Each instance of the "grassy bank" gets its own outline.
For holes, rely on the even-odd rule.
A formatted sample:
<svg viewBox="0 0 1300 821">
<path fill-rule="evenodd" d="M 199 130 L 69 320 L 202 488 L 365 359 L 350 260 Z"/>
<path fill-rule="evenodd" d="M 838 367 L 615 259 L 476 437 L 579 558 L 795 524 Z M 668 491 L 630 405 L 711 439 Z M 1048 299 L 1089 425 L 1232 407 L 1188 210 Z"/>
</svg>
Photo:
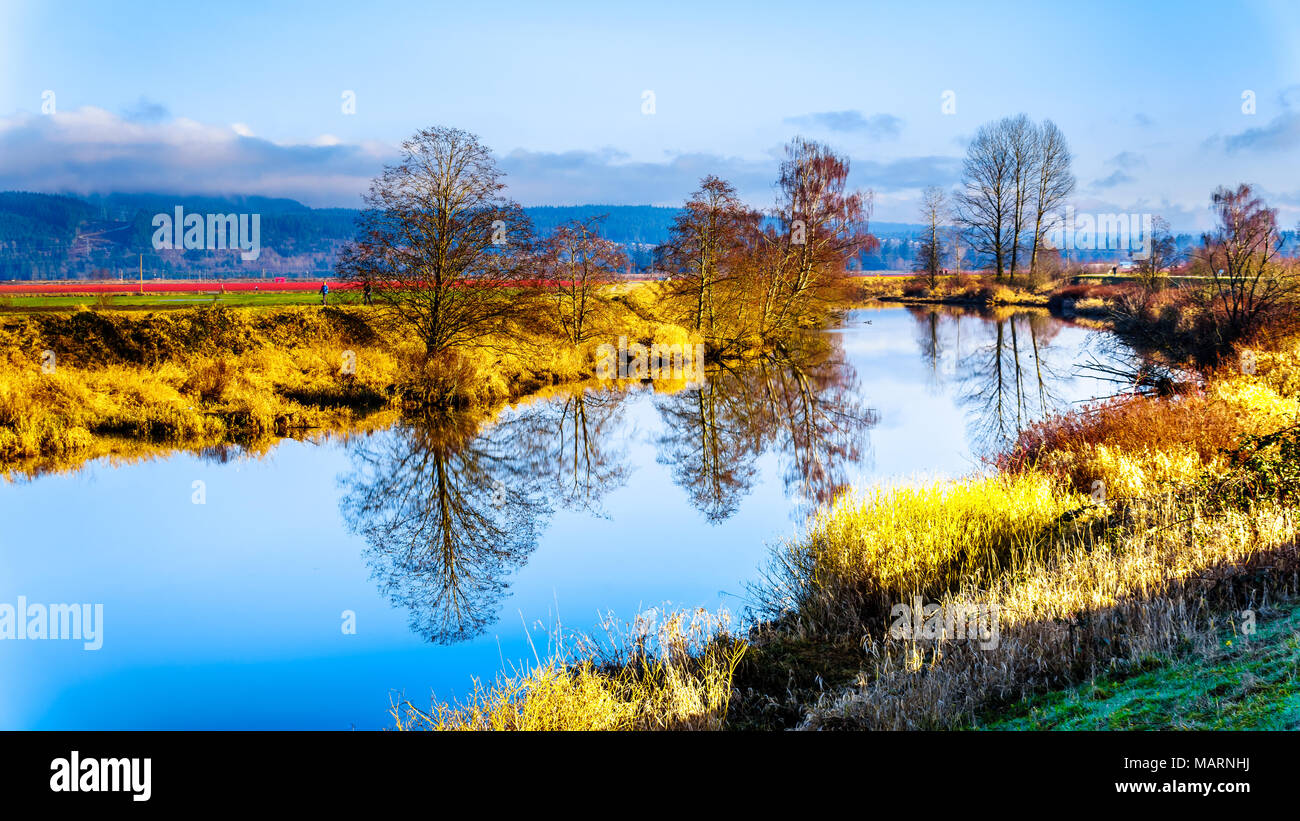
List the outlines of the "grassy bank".
<svg viewBox="0 0 1300 821">
<path fill-rule="evenodd" d="M 1121 298 L 1141 289 L 1136 283 L 1102 281 L 1071 284 L 1055 280 L 1045 280 L 1039 284 L 1002 280 L 987 274 L 942 275 L 933 286 L 924 277 L 882 276 L 861 276 L 852 279 L 852 295 L 859 301 L 878 301 L 917 304 L 938 304 L 980 309 L 1019 307 L 1047 308 L 1058 314 L 1095 320 L 1111 320 Z"/>
<path fill-rule="evenodd" d="M 615 629 L 608 644 L 579 639 L 571 654 L 561 649 L 538 667 L 502 676 L 488 686 L 476 681 L 472 695 L 461 704 L 435 704 L 427 711 L 409 702 L 394 705 L 392 713 L 398 729 L 463 730 L 713 730 L 725 728 L 734 672 L 746 646 L 726 634 L 726 621 L 701 611 L 670 614 L 662 624 L 639 619 L 636 624 Z"/>
<path fill-rule="evenodd" d="M 386 327 L 372 310 L 362 307 L 198 308 L 160 312 L 83 311 L 0 315 L 0 470 L 30 473 L 69 467 L 96 456 L 140 452 L 159 445 L 190 448 L 252 443 L 314 431 L 346 429 L 377 413 L 417 405 L 446 405 L 483 409 L 555 384 L 591 378 L 597 345 L 625 336 L 641 343 L 694 341 L 686 330 L 655 318 L 653 298 L 624 293 L 605 315 L 601 335 L 577 345 L 560 342 L 544 321 L 506 329 L 471 349 L 430 358 L 408 335 Z"/>
<path fill-rule="evenodd" d="M 183 310 L 199 307 L 239 307 L 266 308 L 321 305 L 321 294 L 309 289 L 298 291 L 220 291 L 215 289 L 208 290 L 159 292 L 100 294 L 0 294 L 0 314 L 73 312 L 79 310 L 148 311 Z M 360 306 L 363 301 L 360 292 L 336 289 L 330 292 L 329 305 L 336 307 Z"/>
<path fill-rule="evenodd" d="M 767 603 L 777 610 L 763 632 L 773 645 L 858 636 L 863 663 L 850 682 L 803 692 L 785 716 L 808 728 L 949 729 L 976 726 L 982 717 L 1063 687 L 1135 669 L 1207 645 L 1230 610 L 1267 608 L 1296 595 L 1298 560 L 1294 482 L 1286 477 L 1284 442 L 1252 438 L 1293 425 L 1300 410 L 1293 387 L 1297 367 L 1288 355 L 1269 356 L 1256 375 L 1215 373 L 1202 391 L 1169 398 L 1129 397 L 1049 420 L 1026 434 L 998 463 L 996 473 L 936 489 L 881 491 L 842 499 L 814 523 L 806 537 L 781 547 Z M 890 635 L 890 607 L 916 596 L 948 613 L 987 607 L 997 613 L 998 637 L 993 649 L 959 631 L 934 638 Z M 1007 504 L 1007 486 L 1049 489 L 1016 504 Z M 912 583 L 888 584 L 902 566 L 929 565 Z M 760 693 L 751 714 L 773 713 Z M 890 533 L 901 520 L 904 533 Z"/>
<path fill-rule="evenodd" d="M 853 296 L 862 301 L 873 300 L 947 304 L 975 307 L 999 305 L 1015 305 L 1047 307 L 1047 296 L 1036 289 L 1008 285 L 988 276 L 970 275 L 948 275 L 940 277 L 933 288 L 920 278 L 901 276 L 867 276 L 853 277 L 851 281 Z"/>
<path fill-rule="evenodd" d="M 1300 526 L 1295 505 L 1300 495 L 1299 361 L 1292 353 L 1261 354 L 1253 375 L 1220 370 L 1165 397 L 1130 395 L 1043 422 L 978 476 L 932 485 L 863 489 L 840 498 L 813 517 L 802 536 L 775 546 L 766 582 L 752 592 L 759 619 L 740 636 L 718 632 L 674 680 L 644 676 L 634 701 L 645 706 L 728 682 L 729 699 L 691 702 L 689 726 L 721 726 L 734 729 L 958 729 L 988 726 L 1002 715 L 1054 725 L 1047 705 L 1069 705 L 1076 694 L 1127 680 L 1140 689 L 1158 669 L 1185 682 L 1200 671 L 1227 671 L 1233 663 L 1217 650 L 1231 614 L 1249 611 L 1265 622 L 1281 609 L 1291 613 L 1300 590 Z M 557 679 L 587 692 L 619 687 L 633 672 L 623 665 L 565 658 L 479 690 L 476 704 L 491 706 L 492 721 L 437 706 L 431 714 L 460 716 L 451 726 L 536 727 L 520 718 L 545 702 L 552 726 L 591 726 L 589 697 L 555 697 Z M 1240 726 L 1286 722 L 1295 679 L 1277 672 L 1293 639 L 1265 631 L 1260 639 L 1283 648 L 1259 658 L 1249 698 L 1236 712 Z M 916 603 L 941 615 L 992 613 L 996 620 L 982 625 L 951 620 L 931 633 L 900 631 L 896 607 Z M 447 727 L 447 722 L 409 720 L 422 714 L 409 704 L 396 712 L 401 726 Z M 1173 726 L 1194 704 L 1161 707 Z M 680 715 L 670 724 L 622 723 L 623 727 L 684 726 Z"/>
<path fill-rule="evenodd" d="M 1153 730 L 1164 729 L 1219 730 L 1227 729 L 1300 730 L 1300 607 L 1290 604 L 1263 612 L 1254 623 L 1243 614 L 1230 614 L 1217 632 L 1207 631 L 1195 647 L 1190 645 L 1166 657 L 1152 656 L 1120 672 L 1105 674 L 1080 685 L 1027 698 L 998 715 L 983 716 L 975 721 L 976 728 L 999 730 Z"/>
</svg>

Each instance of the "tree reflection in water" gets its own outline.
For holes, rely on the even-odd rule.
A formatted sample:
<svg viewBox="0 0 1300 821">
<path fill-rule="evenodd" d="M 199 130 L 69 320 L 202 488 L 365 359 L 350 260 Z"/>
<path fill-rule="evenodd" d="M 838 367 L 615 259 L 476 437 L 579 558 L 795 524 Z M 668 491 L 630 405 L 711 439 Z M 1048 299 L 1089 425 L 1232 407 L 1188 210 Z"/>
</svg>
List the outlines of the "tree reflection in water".
<svg viewBox="0 0 1300 821">
<path fill-rule="evenodd" d="M 416 420 L 408 419 L 389 430 L 355 438 L 349 444 L 352 469 L 343 479 L 342 511 L 350 529 L 366 540 L 365 558 L 384 595 L 410 612 L 412 629 L 432 642 L 454 643 L 478 636 L 496 621 L 512 575 L 527 561 L 556 507 L 602 515 L 602 497 L 628 480 L 627 445 L 632 438 L 621 413 L 630 394 L 614 386 L 586 386 L 527 401 L 487 422 L 480 416 L 452 411 Z M 718 368 L 709 372 L 707 383 L 652 398 L 665 423 L 657 459 L 671 465 L 674 481 L 688 492 L 692 504 L 714 523 L 730 516 L 753 482 L 756 457 L 773 448 L 781 458 L 786 492 L 808 506 L 830 499 L 846 482 L 846 463 L 859 461 L 865 449 L 862 433 L 876 421 L 858 398 L 853 370 L 843 362 L 836 339 L 823 337 L 796 353 L 772 354 L 744 368 Z"/>
<path fill-rule="evenodd" d="M 658 441 L 659 461 L 671 467 L 674 482 L 688 492 L 691 504 L 715 524 L 732 516 L 752 485 L 759 455 L 774 448 L 781 461 L 785 491 L 805 514 L 815 505 L 829 501 L 847 484 L 847 466 L 861 461 L 870 444 L 863 435 L 877 423 L 877 416 L 859 396 L 856 373 L 845 360 L 837 336 L 810 336 L 802 345 L 768 354 L 742 367 L 723 365 L 709 369 L 706 383 L 655 398 L 665 429 Z"/>
<path fill-rule="evenodd" d="M 628 474 L 626 459 L 626 438 L 619 435 L 626 392 L 608 387 L 584 386 L 533 402 L 519 411 L 518 420 L 513 424 L 522 458 L 529 460 L 535 473 L 557 505 L 565 509 L 605 515 L 601 507 L 602 497 L 626 483 Z"/>
<path fill-rule="evenodd" d="M 511 575 L 525 563 L 556 506 L 598 514 L 601 497 L 627 481 L 623 440 L 612 437 L 625 394 L 616 391 L 581 388 L 507 408 L 489 423 L 480 415 L 454 411 L 404 421 L 392 429 L 351 440 L 352 472 L 341 480 L 345 493 L 340 507 L 351 530 L 366 539 L 366 560 L 384 595 L 410 611 L 412 630 L 437 643 L 455 643 L 479 635 L 495 621 Z"/>
<path fill-rule="evenodd" d="M 973 450 L 980 455 L 992 454 L 1010 445 L 1023 430 L 1052 412 L 1060 411 L 1066 404 L 1060 394 L 1061 387 L 1074 376 L 1075 364 L 1053 347 L 1053 341 L 1065 324 L 1044 311 L 1018 310 L 1009 312 L 973 314 L 963 310 L 934 307 L 908 308 L 917 325 L 917 347 L 928 372 L 932 389 L 939 390 L 950 377 L 957 383 L 957 403 L 967 411 L 968 431 Z"/>
<path fill-rule="evenodd" d="M 646 401 L 639 388 L 592 384 L 536 397 L 487 420 L 458 411 L 400 423 L 394 429 L 351 439 L 352 472 L 344 478 L 343 512 L 350 528 L 366 540 L 366 560 L 385 595 L 410 611 L 412 628 L 433 642 L 452 643 L 479 635 L 496 620 L 511 577 L 527 561 L 556 508 L 603 515 L 603 498 L 629 479 L 628 447 L 635 435 L 624 419 L 626 403 Z M 669 467 L 673 481 L 709 522 L 717 524 L 732 517 L 757 480 L 759 457 L 776 454 L 786 495 L 795 501 L 797 516 L 831 500 L 847 485 L 849 469 L 870 455 L 869 433 L 878 415 L 866 406 L 855 370 L 845 361 L 838 334 L 812 334 L 797 344 L 746 363 L 713 365 L 701 384 L 656 383 L 649 399 L 663 424 L 655 439 L 657 461 Z M 1059 394 L 1073 374 L 1073 346 L 1052 346 L 1063 323 L 1042 312 L 1020 311 L 981 315 L 939 308 L 912 309 L 919 349 L 933 392 L 951 391 L 968 416 L 969 437 L 976 452 L 992 453 L 1042 416 L 1064 404 Z"/>
<path fill-rule="evenodd" d="M 412 629 L 432 642 L 453 643 L 477 636 L 494 622 L 511 574 L 521 566 L 536 546 L 538 533 L 551 513 L 537 477 L 515 441 L 515 425 L 508 421 L 480 430 L 482 418 L 462 412 L 448 412 L 417 420 L 407 420 L 389 430 L 354 440 L 349 447 L 354 470 L 341 481 L 345 491 L 341 506 L 349 528 L 367 541 L 366 559 L 383 594 L 410 611 Z"/>
</svg>

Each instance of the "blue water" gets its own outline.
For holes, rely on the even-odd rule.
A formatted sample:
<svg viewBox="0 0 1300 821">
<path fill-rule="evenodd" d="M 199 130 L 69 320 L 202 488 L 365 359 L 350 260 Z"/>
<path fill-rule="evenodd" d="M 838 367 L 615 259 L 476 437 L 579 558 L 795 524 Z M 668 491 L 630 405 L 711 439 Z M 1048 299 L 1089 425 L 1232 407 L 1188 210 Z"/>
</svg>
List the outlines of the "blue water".
<svg viewBox="0 0 1300 821">
<path fill-rule="evenodd" d="M 521 404 L 478 429 L 464 419 L 438 420 L 313 443 L 285 440 L 265 455 L 222 461 L 184 452 L 116 466 L 102 459 L 71 473 L 0 484 L 0 603 L 102 603 L 103 647 L 89 652 L 76 640 L 0 640 L 0 729 L 199 728 L 376 728 L 390 726 L 389 703 L 465 695 L 473 677 L 489 680 L 506 664 L 530 661 L 556 627 L 594 631 L 603 612 L 627 621 L 650 606 L 725 608 L 739 616 L 773 542 L 797 533 L 806 511 L 850 484 L 968 473 L 992 449 L 1049 409 L 1114 392 L 1114 386 L 1076 373 L 1080 361 L 1118 357 L 1099 334 L 1040 315 L 1001 319 L 891 308 L 853 312 L 829 337 L 829 352 L 759 372 L 711 373 L 708 385 L 670 393 L 643 384 L 622 392 L 591 387 Z M 204 482 L 205 503 L 194 504 L 195 480 Z M 344 632 L 345 610 L 355 614 L 355 633 Z M 580 395 L 587 424 L 573 424 Z"/>
</svg>

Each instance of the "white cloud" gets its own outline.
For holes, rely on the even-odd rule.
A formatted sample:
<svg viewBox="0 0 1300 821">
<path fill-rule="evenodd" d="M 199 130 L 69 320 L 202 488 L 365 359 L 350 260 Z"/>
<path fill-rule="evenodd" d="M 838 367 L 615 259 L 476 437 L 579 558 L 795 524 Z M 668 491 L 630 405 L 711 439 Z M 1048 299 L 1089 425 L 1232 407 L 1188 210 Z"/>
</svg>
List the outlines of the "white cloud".
<svg viewBox="0 0 1300 821">
<path fill-rule="evenodd" d="M 386 162 L 397 156 L 395 147 L 374 143 L 344 144 L 337 140 L 317 140 L 310 144 L 277 143 L 254 136 L 246 126 L 221 127 L 179 117 L 163 122 L 136 121 L 92 106 L 50 115 L 21 114 L 0 119 L 0 189 L 83 194 L 162 192 L 184 194 L 231 194 L 293 197 L 311 205 L 360 205 L 359 196 Z"/>
<path fill-rule="evenodd" d="M 124 116 L 91 106 L 52 115 L 20 114 L 0 119 L 0 189 L 79 194 L 170 193 L 185 195 L 256 195 L 293 198 L 313 206 L 360 207 L 360 197 L 385 164 L 400 157 L 397 145 L 373 141 L 351 143 L 327 133 L 299 143 L 277 142 L 255 136 L 247 124 L 214 125 L 183 118 Z M 525 204 L 681 204 L 708 173 L 729 180 L 753 206 L 765 208 L 772 204 L 778 157 L 740 158 L 708 153 L 666 153 L 663 161 L 632 161 L 621 151 L 609 148 L 597 151 L 539 152 L 517 149 L 498 152 L 510 196 Z M 875 189 L 879 206 L 891 211 L 896 200 L 901 200 L 897 215 L 877 212 L 877 219 L 911 219 L 913 193 L 928 184 L 949 185 L 955 182 L 961 166 L 956 157 L 924 156 L 885 161 L 861 160 L 852 162 L 851 185 Z"/>
</svg>

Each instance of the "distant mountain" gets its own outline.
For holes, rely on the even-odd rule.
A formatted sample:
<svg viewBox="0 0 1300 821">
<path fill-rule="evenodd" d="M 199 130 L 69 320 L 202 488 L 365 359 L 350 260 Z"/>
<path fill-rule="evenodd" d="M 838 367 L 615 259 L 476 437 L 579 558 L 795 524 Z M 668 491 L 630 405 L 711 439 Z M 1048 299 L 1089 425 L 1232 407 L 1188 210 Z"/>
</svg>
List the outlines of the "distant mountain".
<svg viewBox="0 0 1300 821">
<path fill-rule="evenodd" d="M 573 220 L 583 220 L 604 215 L 601 225 L 601 234 L 607 238 L 623 244 L 653 246 L 667 240 L 671 225 L 682 209 L 657 206 L 632 206 L 581 205 L 577 206 L 537 206 L 524 209 L 539 236 L 547 236 L 563 223 Z"/>
<path fill-rule="evenodd" d="M 926 227 L 922 224 L 871 221 L 870 226 L 871 232 L 878 237 L 905 238 L 919 238 Z"/>
<path fill-rule="evenodd" d="M 156 194 L 116 194 L 83 198 L 23 192 L 0 192 L 0 280 L 67 278 L 114 278 L 133 275 L 142 260 L 147 273 L 169 277 L 266 274 L 317 277 L 330 273 L 341 245 L 353 237 L 358 210 L 341 208 L 313 209 L 289 198 L 176 196 Z M 565 221 L 603 215 L 602 234 L 624 245 L 636 265 L 649 266 L 652 247 L 665 239 L 678 209 L 649 206 L 614 206 L 584 205 L 564 207 L 541 206 L 525 209 L 539 234 L 546 236 Z M 154 215 L 173 215 L 178 205 L 185 214 L 259 214 L 261 253 L 256 260 L 242 261 L 237 251 L 154 250 Z"/>
<path fill-rule="evenodd" d="M 142 260 L 147 275 L 179 278 L 194 277 L 267 275 L 314 278 L 330 276 L 340 249 L 354 234 L 357 209 L 312 208 L 287 198 L 186 196 L 158 194 L 119 194 L 79 197 L 13 191 L 0 193 L 0 280 L 132 278 Z M 538 235 L 547 236 L 565 221 L 603 216 L 602 235 L 621 244 L 636 268 L 643 270 L 653 267 L 653 248 L 668 238 L 670 227 L 681 209 L 656 206 L 587 205 L 525 207 Z M 155 250 L 152 244 L 155 214 L 173 215 L 178 205 L 187 214 L 260 214 L 260 254 L 256 260 L 242 260 L 238 251 Z M 880 241 L 878 249 L 860 256 L 853 267 L 867 271 L 911 269 L 925 227 L 916 223 L 874 222 L 868 227 Z M 1125 251 L 1074 252 L 1074 261 L 1123 261 L 1129 258 Z M 1283 253 L 1293 256 L 1300 252 L 1300 238 L 1291 230 L 1283 233 Z M 1198 240 L 1187 233 L 1176 237 L 1181 252 L 1191 253 Z"/>
<path fill-rule="evenodd" d="M 118 194 L 78 197 L 22 192 L 0 192 L 0 280 L 132 277 L 142 261 L 149 275 L 172 277 L 228 275 L 328 276 L 341 246 L 353 236 L 358 210 L 341 208 L 314 209 L 289 198 L 188 196 L 157 194 Z M 525 207 L 538 235 L 547 236 L 565 221 L 603 216 L 602 235 L 623 245 L 635 267 L 650 268 L 653 247 L 665 241 L 680 209 L 656 206 L 591 205 Z M 154 215 L 173 215 L 178 205 L 185 214 L 260 214 L 260 254 L 256 260 L 243 261 L 237 251 L 154 250 Z M 922 226 L 903 223 L 877 223 L 870 227 L 885 242 L 880 253 L 864 256 L 861 266 L 869 270 L 894 267 L 910 262 L 912 244 Z"/>
</svg>

